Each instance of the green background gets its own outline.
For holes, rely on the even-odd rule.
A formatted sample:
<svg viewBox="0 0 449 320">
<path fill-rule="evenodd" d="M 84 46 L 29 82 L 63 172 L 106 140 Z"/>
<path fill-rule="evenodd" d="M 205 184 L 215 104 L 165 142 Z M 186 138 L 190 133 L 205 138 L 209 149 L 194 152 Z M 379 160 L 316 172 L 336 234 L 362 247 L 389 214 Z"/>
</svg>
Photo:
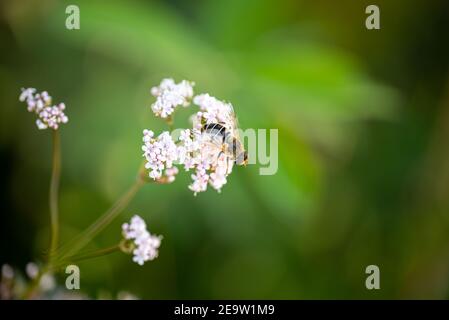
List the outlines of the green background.
<svg viewBox="0 0 449 320">
<path fill-rule="evenodd" d="M 106 247 L 120 240 L 120 225 L 134 214 L 142 215 L 153 233 L 164 235 L 159 258 L 141 267 L 131 261 L 131 257 L 120 253 L 80 263 L 82 292 L 92 297 L 113 297 L 123 289 L 145 299 L 184 298 L 253 298 L 257 299 L 360 298 L 449 298 L 449 40 L 449 7 L 445 1 L 297 1 L 293 0 L 167 1 L 0 1 L 0 157 L 1 169 L 0 264 L 7 262 L 22 270 L 28 261 L 41 261 L 49 238 L 48 189 L 51 166 L 50 131 L 38 131 L 24 104 L 17 101 L 22 86 L 49 91 L 55 102 L 65 101 L 70 122 L 62 127 L 63 168 L 60 202 L 63 240 L 68 240 L 98 218 L 133 181 L 141 160 L 142 129 L 165 130 L 165 123 L 152 115 L 150 89 L 165 77 L 196 81 L 196 93 L 206 92 L 233 103 L 242 128 L 279 129 L 279 171 L 273 176 L 259 176 L 259 164 L 235 169 L 220 195 L 211 189 L 195 197 L 187 187 L 191 174 L 182 172 L 173 185 L 146 185 L 123 214 L 96 239 L 90 249 Z M 365 289 L 365 268 L 372 263 L 381 267 L 381 291 Z M 65 7 L 76 3 L 81 11 L 81 30 L 65 29 Z M 365 7 L 377 3 L 381 13 L 381 30 L 365 29 Z M 178 113 L 175 126 L 186 127 L 190 108 Z"/>
</svg>

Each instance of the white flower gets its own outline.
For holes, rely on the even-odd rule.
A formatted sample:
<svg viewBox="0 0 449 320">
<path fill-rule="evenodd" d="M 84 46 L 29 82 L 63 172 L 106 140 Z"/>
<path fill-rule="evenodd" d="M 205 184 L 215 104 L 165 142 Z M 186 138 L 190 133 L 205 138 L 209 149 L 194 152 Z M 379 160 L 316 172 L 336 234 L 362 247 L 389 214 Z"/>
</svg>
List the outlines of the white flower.
<svg viewBox="0 0 449 320">
<path fill-rule="evenodd" d="M 198 164 L 200 160 L 197 156 L 200 150 L 201 146 L 201 142 L 202 136 L 200 131 L 195 129 L 191 130 L 188 129 L 181 131 L 179 138 L 178 151 L 178 163 L 184 165 L 185 170 L 187 171 L 192 168 L 197 164 Z"/>
<path fill-rule="evenodd" d="M 218 158 L 215 166 L 215 170 L 210 174 L 210 178 L 209 182 L 212 186 L 215 189 L 220 192 L 223 185 L 227 184 L 227 180 L 226 178 L 229 174 L 231 172 L 232 168 L 234 162 L 227 159 L 227 157 L 222 154 Z"/>
<path fill-rule="evenodd" d="M 193 96 L 193 89 L 194 83 L 184 80 L 183 79 L 180 83 L 176 84 L 173 79 L 169 78 L 167 79 L 163 79 L 158 87 L 153 87 L 151 90 L 151 94 L 157 98 L 156 102 L 152 104 L 151 108 L 156 116 L 159 116 L 163 118 L 166 118 L 173 113 L 174 109 L 178 106 L 186 107 L 190 105 L 190 102 Z"/>
<path fill-rule="evenodd" d="M 132 217 L 132 218 L 129 224 L 125 222 L 122 226 L 122 232 L 125 239 L 129 240 L 133 240 L 135 248 L 133 250 L 133 261 L 139 264 L 139 265 L 143 265 L 146 261 L 153 260 L 158 256 L 158 250 L 161 244 L 162 237 L 160 236 L 151 235 L 147 230 L 147 227 L 145 222 L 140 216 L 136 215 Z"/>
<path fill-rule="evenodd" d="M 40 289 L 45 292 L 45 291 L 49 291 L 54 289 L 56 286 L 56 281 L 53 275 L 49 273 L 45 273 L 41 278 L 39 284 Z"/>
<path fill-rule="evenodd" d="M 213 139 L 210 134 L 195 129 L 191 130 L 188 129 L 181 132 L 179 139 L 178 150 L 178 162 L 184 165 L 185 170 L 194 169 L 195 173 L 191 175 L 193 182 L 189 187 L 195 194 L 206 191 L 209 184 L 218 191 L 227 183 L 226 177 L 231 173 L 234 162 L 222 152 Z"/>
<path fill-rule="evenodd" d="M 27 275 L 32 279 L 35 279 L 37 276 L 39 272 L 39 269 L 36 263 L 32 262 L 29 262 L 26 266 L 25 270 Z"/>
<path fill-rule="evenodd" d="M 165 170 L 165 174 L 167 178 L 167 183 L 171 183 L 175 180 L 175 176 L 177 175 L 179 171 L 177 167 L 173 167 Z"/>
<path fill-rule="evenodd" d="M 193 102 L 200 107 L 201 112 L 197 113 L 197 116 L 205 121 L 199 121 L 199 123 L 204 123 L 208 124 L 215 123 L 223 123 L 226 127 L 230 127 L 233 123 L 233 108 L 231 104 L 219 100 L 213 97 L 206 93 L 207 94 L 201 94 L 194 97 Z"/>
<path fill-rule="evenodd" d="M 209 185 L 220 192 L 222 187 L 227 183 L 227 177 L 231 172 L 235 161 L 224 152 L 220 132 L 216 134 L 211 134 L 210 130 L 203 130 L 205 124 L 220 124 L 228 132 L 236 128 L 235 117 L 232 105 L 207 94 L 201 94 L 193 97 L 193 83 L 184 80 L 177 85 L 173 79 L 168 78 L 161 81 L 160 85 L 151 89 L 151 94 L 158 98 L 152 106 L 153 112 L 158 116 L 165 118 L 169 116 L 177 106 L 188 106 L 191 101 L 201 109 L 191 117 L 193 128 L 181 131 L 177 144 L 173 141 L 168 132 L 164 132 L 155 139 L 153 131 L 144 130 L 144 144 L 142 148 L 147 161 L 145 166 L 149 171 L 149 177 L 159 182 L 173 182 L 178 171 L 173 165 L 177 164 L 183 165 L 186 172 L 193 169 L 192 182 L 189 187 L 195 194 L 206 191 Z"/>
<path fill-rule="evenodd" d="M 10 279 L 14 278 L 14 269 L 8 264 L 3 264 L 1 270 L 1 272 L 2 278 L 6 279 Z"/>
<path fill-rule="evenodd" d="M 136 216 L 133 216 L 129 224 L 126 223 L 122 225 L 122 229 L 125 239 L 136 239 L 147 232 L 146 229 L 146 225 L 143 219 L 142 220 L 139 216 L 135 215 Z"/>
<path fill-rule="evenodd" d="M 26 89 L 22 88 L 22 91 L 19 100 L 23 102 L 26 101 L 28 111 L 34 113 L 39 117 L 36 121 L 37 128 L 41 130 L 49 128 L 56 130 L 59 128 L 60 124 L 67 123 L 68 119 L 64 112 L 65 108 L 65 104 L 61 103 L 57 105 L 52 105 L 52 99 L 48 92 L 44 91 L 40 93 L 35 93 L 37 89 L 31 88 Z"/>
<path fill-rule="evenodd" d="M 34 98 L 34 94 L 36 91 L 36 89 L 34 88 L 26 88 L 28 89 L 22 88 L 22 90 L 21 94 L 19 98 L 19 101 L 24 102 L 24 101 L 33 100 Z"/>
<path fill-rule="evenodd" d="M 173 166 L 174 161 L 177 161 L 178 153 L 177 147 L 168 131 L 163 132 L 156 138 L 154 138 L 154 133 L 150 130 L 143 130 L 143 143 L 142 150 L 144 151 L 143 155 L 146 159 L 145 168 L 150 170 L 149 177 L 155 180 L 161 179 L 163 175 L 167 176 L 171 183 L 174 179 L 174 175 L 178 174 L 176 170 L 170 170 Z"/>
<path fill-rule="evenodd" d="M 195 195 L 200 192 L 203 192 L 207 190 L 207 184 L 209 180 L 209 176 L 206 172 L 206 170 L 203 165 L 198 165 L 196 169 L 196 170 L 195 174 L 192 174 L 191 177 L 193 181 L 191 185 L 189 185 L 189 189 L 193 191 Z"/>
</svg>

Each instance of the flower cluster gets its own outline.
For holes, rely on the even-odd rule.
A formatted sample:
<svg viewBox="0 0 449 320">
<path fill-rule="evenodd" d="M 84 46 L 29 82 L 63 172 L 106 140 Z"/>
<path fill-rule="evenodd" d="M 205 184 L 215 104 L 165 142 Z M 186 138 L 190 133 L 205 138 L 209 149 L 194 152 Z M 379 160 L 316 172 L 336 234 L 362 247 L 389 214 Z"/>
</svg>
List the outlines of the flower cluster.
<svg viewBox="0 0 449 320">
<path fill-rule="evenodd" d="M 217 141 L 212 141 L 217 138 L 195 129 L 191 130 L 188 129 L 181 132 L 178 147 L 179 163 L 183 165 L 186 170 L 194 169 L 195 173 L 191 175 L 193 182 L 189 187 L 195 194 L 206 191 L 209 183 L 216 191 L 220 191 L 223 185 L 227 183 L 226 176 L 231 173 L 234 162 L 225 155 L 220 148 L 217 147 Z"/>
<path fill-rule="evenodd" d="M 181 131 L 179 138 L 178 137 L 179 142 L 177 146 L 178 150 L 178 162 L 184 165 L 185 170 L 187 171 L 195 167 L 198 163 L 197 156 L 201 148 L 202 144 L 202 139 L 203 137 L 200 130 L 196 129 L 188 129 Z"/>
<path fill-rule="evenodd" d="M 226 128 L 231 128 L 233 125 L 234 116 L 233 115 L 233 108 L 231 104 L 219 100 L 213 97 L 208 94 L 201 94 L 196 96 L 193 101 L 195 104 L 199 106 L 201 111 L 196 114 L 197 119 L 197 123 L 203 124 L 220 123 L 224 124 Z"/>
<path fill-rule="evenodd" d="M 181 106 L 186 107 L 190 105 L 190 102 L 193 96 L 193 89 L 194 83 L 184 80 L 177 84 L 171 78 L 167 78 L 162 80 L 159 86 L 151 88 L 151 94 L 157 98 L 155 103 L 153 103 L 151 107 L 155 115 L 164 118 L 166 118 L 172 114 L 174 110 L 177 106 Z"/>
<path fill-rule="evenodd" d="M 0 271 L 0 300 L 9 299 L 15 299 L 21 296 L 25 293 L 25 288 L 24 284 L 29 281 L 38 281 L 36 289 L 37 292 L 33 293 L 33 298 L 37 298 L 36 294 L 38 294 L 42 297 L 47 294 L 54 291 L 56 287 L 56 281 L 52 273 L 47 272 L 42 274 L 38 279 L 39 272 L 43 272 L 37 263 L 29 262 L 25 268 L 25 278 L 19 270 L 14 270 L 13 267 L 8 264 L 2 264 Z"/>
<path fill-rule="evenodd" d="M 21 272 L 21 268 L 14 268 L 8 264 L 0 265 L 0 300 L 14 300 L 26 298 L 36 300 L 82 300 L 103 299 L 113 299 L 114 295 L 104 290 L 96 296 L 90 297 L 78 290 L 67 290 L 66 285 L 58 285 L 55 277 L 52 273 L 46 272 L 38 277 L 38 273 L 43 271 L 43 267 L 34 262 L 29 262 L 25 268 L 25 273 Z M 116 298 L 119 300 L 133 300 L 138 299 L 136 296 L 126 291 L 118 291 Z M 38 284 L 35 283 L 39 280 Z"/>
<path fill-rule="evenodd" d="M 29 112 L 34 112 L 38 117 L 36 124 L 39 129 L 45 129 L 50 128 L 56 130 L 58 129 L 61 123 L 67 123 L 69 118 L 64 114 L 65 107 L 65 103 L 60 103 L 57 105 L 52 105 L 52 99 L 48 92 L 44 91 L 40 93 L 36 93 L 36 89 L 32 88 L 23 89 L 23 87 L 19 100 L 27 103 L 27 108 Z"/>
<path fill-rule="evenodd" d="M 129 224 L 125 222 L 122 226 L 122 231 L 123 235 L 126 240 L 132 240 L 133 244 L 133 248 L 132 252 L 134 256 L 132 260 L 140 265 L 143 265 L 146 261 L 153 260 L 158 256 L 158 249 L 160 246 L 162 238 L 161 236 L 156 236 L 152 235 L 148 232 L 146 224 L 144 220 L 140 216 L 136 215 L 132 217 L 132 218 Z"/>
<path fill-rule="evenodd" d="M 143 135 L 143 143 L 142 150 L 144 151 L 143 155 L 146 160 L 145 168 L 150 170 L 149 177 L 155 180 L 159 180 L 162 179 L 163 174 L 168 178 L 169 182 L 175 181 L 174 180 L 178 170 L 173 168 L 173 163 L 177 158 L 177 147 L 169 133 L 166 131 L 162 133 L 156 138 L 154 138 L 154 132 L 150 130 L 144 130 Z"/>
<path fill-rule="evenodd" d="M 41 290 L 43 291 L 47 291 L 51 290 L 55 288 L 56 284 L 54 276 L 50 273 L 45 273 L 41 276 L 39 284 Z M 31 279 L 36 279 L 40 271 L 41 271 L 38 265 L 34 262 L 30 262 L 26 265 L 25 269 L 27 276 Z"/>
<path fill-rule="evenodd" d="M 143 148 L 146 161 L 146 168 L 150 170 L 149 177 L 159 182 L 164 176 L 168 176 L 169 170 L 174 170 L 173 163 L 182 165 L 186 171 L 193 169 L 192 182 L 189 187 L 195 194 L 206 191 L 209 184 L 219 192 L 227 180 L 227 176 L 231 173 L 234 162 L 223 150 L 225 132 L 231 132 L 236 129 L 235 118 L 232 105 L 217 99 L 206 93 L 194 96 L 191 82 L 184 80 L 177 85 L 172 79 L 164 79 L 159 86 L 152 88 L 152 94 L 158 98 L 152 107 L 155 114 L 164 118 L 172 113 L 176 105 L 189 106 L 191 101 L 201 109 L 192 116 L 193 128 L 181 131 L 180 135 L 176 144 L 170 136 L 168 132 L 164 132 L 155 139 L 153 131 L 144 130 L 144 143 Z M 225 129 L 220 132 L 209 132 L 212 130 L 204 130 L 204 126 L 218 124 Z M 173 174 L 167 182 L 171 182 L 175 179 Z"/>
</svg>

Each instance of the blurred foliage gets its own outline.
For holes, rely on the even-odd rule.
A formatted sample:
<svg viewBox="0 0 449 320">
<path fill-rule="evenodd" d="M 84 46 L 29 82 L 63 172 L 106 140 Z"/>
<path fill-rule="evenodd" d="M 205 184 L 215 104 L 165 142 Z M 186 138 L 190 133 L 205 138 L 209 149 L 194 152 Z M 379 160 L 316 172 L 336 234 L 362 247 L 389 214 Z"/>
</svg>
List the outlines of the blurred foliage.
<svg viewBox="0 0 449 320">
<path fill-rule="evenodd" d="M 259 176 L 258 165 L 235 169 L 221 195 L 211 190 L 196 197 L 187 189 L 190 174 L 181 174 L 172 186 L 146 185 L 127 210 L 91 245 L 99 248 L 116 242 L 120 236 L 120 224 L 134 214 L 143 215 L 153 232 L 165 235 L 159 259 L 142 267 L 131 262 L 131 258 L 120 254 L 81 263 L 83 291 L 95 297 L 105 291 L 127 290 L 142 298 L 448 298 L 449 273 L 448 156 L 447 151 L 449 94 L 448 79 L 448 5 L 442 1 L 377 1 L 381 11 L 381 31 L 367 31 L 364 24 L 367 1 L 238 1 L 75 1 L 81 11 L 81 30 L 72 31 L 65 29 L 65 8 L 74 1 L 5 1 L 0 3 L 0 93 L 0 150 L 3 175 L 2 180 L 0 232 L 0 264 L 7 262 L 19 267 L 41 255 L 48 243 L 47 187 L 50 171 L 50 133 L 36 130 L 32 117 L 17 100 L 21 87 L 30 86 L 49 91 L 56 101 L 65 101 L 70 123 L 62 129 L 63 169 L 61 196 L 62 240 L 69 240 L 102 213 L 132 183 L 141 161 L 141 132 L 145 127 L 158 131 L 165 129 L 164 123 L 151 115 L 149 89 L 164 77 L 195 80 L 197 93 L 206 92 L 233 103 L 243 128 L 279 128 L 279 171 L 273 176 Z M 381 267 L 381 291 L 365 290 L 365 267 L 371 263 Z M 176 127 L 186 127 L 189 108 L 177 114 Z"/>
</svg>

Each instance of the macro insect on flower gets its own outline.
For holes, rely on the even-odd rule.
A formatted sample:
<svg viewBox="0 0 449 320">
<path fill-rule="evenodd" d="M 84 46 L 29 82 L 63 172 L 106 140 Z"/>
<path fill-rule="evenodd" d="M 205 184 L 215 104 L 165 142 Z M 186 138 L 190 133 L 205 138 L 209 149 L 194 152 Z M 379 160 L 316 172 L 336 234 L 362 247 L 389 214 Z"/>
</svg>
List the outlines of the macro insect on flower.
<svg viewBox="0 0 449 320">
<path fill-rule="evenodd" d="M 193 95 L 193 82 L 184 80 L 176 85 L 174 79 L 163 79 L 159 87 L 153 87 L 151 93 L 158 98 L 151 108 L 156 116 L 163 118 L 173 113 L 174 106 L 181 105 L 185 107 L 189 106 L 191 101 L 200 108 L 192 117 L 192 128 L 181 131 L 180 135 L 176 144 L 167 131 L 163 132 L 155 139 L 152 130 L 144 130 L 144 143 L 142 147 L 146 161 L 145 167 L 149 170 L 148 177 L 159 182 L 168 171 L 174 169 L 173 164 L 182 165 L 186 171 L 194 170 L 191 176 L 193 180 L 189 187 L 195 194 L 206 191 L 208 184 L 218 191 L 227 183 L 227 177 L 231 173 L 234 164 L 241 165 L 247 165 L 247 154 L 239 137 L 237 119 L 231 104 L 217 99 L 207 94 Z M 170 177 L 169 182 L 174 180 L 173 173 Z M 162 98 L 166 96 L 171 98 Z"/>
<path fill-rule="evenodd" d="M 194 82 L 183 80 L 177 84 L 172 78 L 162 79 L 159 85 L 151 89 L 151 94 L 157 99 L 150 107 L 156 116 L 164 119 L 172 127 L 174 113 L 179 106 L 185 108 L 194 104 L 200 109 L 191 116 L 192 124 L 190 128 L 182 130 L 175 140 L 168 130 L 156 135 L 152 130 L 144 130 L 142 147 L 144 162 L 138 173 L 134 184 L 118 199 L 116 203 L 76 237 L 64 244 L 59 244 L 59 188 L 61 164 L 60 129 L 62 124 L 68 123 L 64 103 L 53 105 L 51 96 L 45 91 L 39 93 L 33 88 L 22 89 L 18 100 L 27 104 L 27 110 L 37 116 L 36 124 L 39 129 L 52 129 L 52 169 L 49 202 L 51 229 L 49 250 L 43 260 L 27 264 L 26 270 L 29 280 L 29 284 L 16 287 L 15 270 L 9 265 L 2 266 L 2 277 L 0 283 L 0 297 L 23 298 L 43 297 L 56 287 L 53 272 L 69 264 L 119 251 L 133 255 L 133 261 L 140 265 L 158 258 L 162 237 L 150 233 L 144 220 L 139 215 L 134 215 L 129 222 L 122 225 L 122 236 L 119 242 L 109 247 L 89 252 L 82 252 L 84 248 L 122 212 L 145 183 L 154 182 L 161 184 L 168 184 L 174 181 L 179 171 L 178 166 L 183 167 L 185 171 L 191 171 L 192 183 L 188 186 L 195 194 L 206 191 L 209 185 L 218 191 L 225 185 L 234 165 L 246 165 L 247 156 L 239 137 L 237 119 L 231 104 L 217 99 L 207 94 L 193 95 Z"/>
</svg>

